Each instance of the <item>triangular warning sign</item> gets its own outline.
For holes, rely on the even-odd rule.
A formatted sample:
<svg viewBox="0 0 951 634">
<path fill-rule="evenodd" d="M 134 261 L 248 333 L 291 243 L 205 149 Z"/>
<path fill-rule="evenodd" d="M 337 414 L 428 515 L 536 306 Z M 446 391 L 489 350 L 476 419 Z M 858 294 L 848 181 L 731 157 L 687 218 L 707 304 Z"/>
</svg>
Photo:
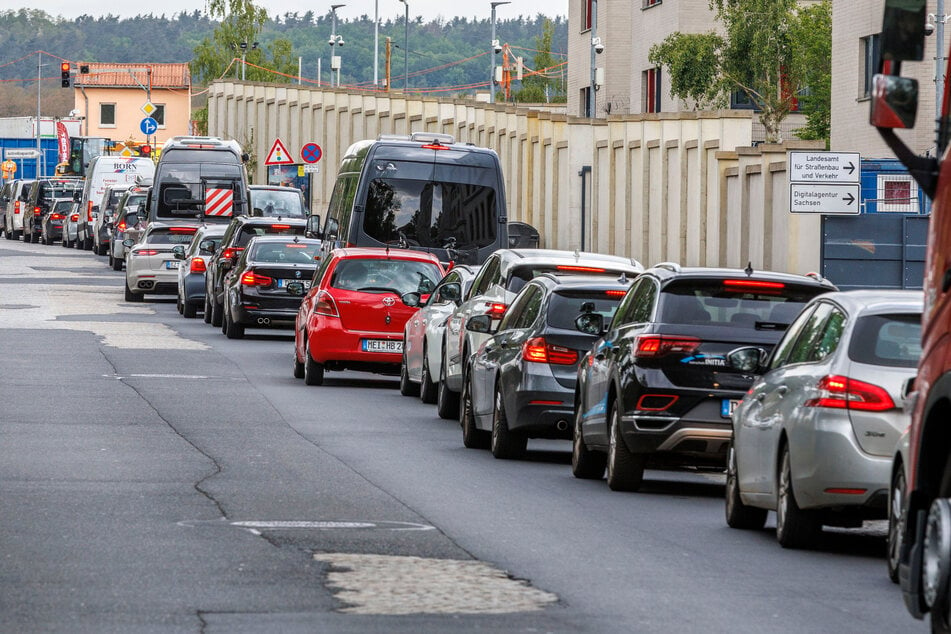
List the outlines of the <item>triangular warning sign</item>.
<svg viewBox="0 0 951 634">
<path fill-rule="evenodd" d="M 294 164 L 294 161 L 286 147 L 280 139 L 276 139 L 269 152 L 265 161 L 265 165 L 275 165 Z"/>
</svg>

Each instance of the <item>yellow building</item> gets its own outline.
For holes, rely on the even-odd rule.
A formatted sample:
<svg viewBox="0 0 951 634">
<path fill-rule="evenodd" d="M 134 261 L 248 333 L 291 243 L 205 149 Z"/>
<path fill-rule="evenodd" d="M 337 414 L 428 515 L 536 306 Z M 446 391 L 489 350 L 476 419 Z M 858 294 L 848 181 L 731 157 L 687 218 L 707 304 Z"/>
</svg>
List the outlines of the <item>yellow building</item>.
<svg viewBox="0 0 951 634">
<path fill-rule="evenodd" d="M 141 122 L 147 116 L 142 108 L 148 101 L 156 107 L 150 116 L 159 124 L 149 140 L 155 147 L 173 136 L 191 134 L 191 83 L 188 65 L 184 63 L 80 63 L 74 78 L 75 109 L 85 118 L 82 127 L 82 135 L 107 137 L 115 141 L 133 140 L 146 143 L 146 134 L 141 131 Z"/>
</svg>

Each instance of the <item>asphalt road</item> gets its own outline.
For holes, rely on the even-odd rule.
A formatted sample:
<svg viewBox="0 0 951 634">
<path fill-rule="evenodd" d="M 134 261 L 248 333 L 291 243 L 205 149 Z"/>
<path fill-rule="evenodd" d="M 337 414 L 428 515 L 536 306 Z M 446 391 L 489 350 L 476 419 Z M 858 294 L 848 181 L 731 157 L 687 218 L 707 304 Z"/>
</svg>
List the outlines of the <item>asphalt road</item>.
<svg viewBox="0 0 951 634">
<path fill-rule="evenodd" d="M 309 387 L 291 377 L 291 340 L 285 333 L 249 330 L 246 340 L 228 341 L 217 328 L 178 316 L 171 298 L 136 305 L 123 302 L 122 277 L 92 253 L 0 240 L 0 631 L 7 632 L 838 632 L 912 632 L 926 629 L 905 613 L 898 589 L 886 578 L 882 525 L 827 533 L 816 551 L 787 551 L 777 546 L 771 525 L 756 533 L 731 530 L 724 523 L 722 475 L 650 471 L 642 493 L 612 493 L 603 482 L 576 481 L 570 474 L 567 442 L 530 442 L 527 460 L 510 463 L 462 446 L 459 425 L 438 419 L 434 407 L 400 396 L 396 379 L 356 373 L 329 373 L 325 386 Z"/>
</svg>

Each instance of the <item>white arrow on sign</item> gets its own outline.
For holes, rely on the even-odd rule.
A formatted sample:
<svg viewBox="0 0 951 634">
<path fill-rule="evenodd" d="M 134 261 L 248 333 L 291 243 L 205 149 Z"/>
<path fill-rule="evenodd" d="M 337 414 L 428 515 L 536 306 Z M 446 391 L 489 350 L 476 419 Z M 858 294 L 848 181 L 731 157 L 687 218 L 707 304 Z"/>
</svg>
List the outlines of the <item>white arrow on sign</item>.
<svg viewBox="0 0 951 634">
<path fill-rule="evenodd" d="M 788 153 L 789 182 L 826 183 L 859 183 L 861 175 L 861 154 L 852 152 L 796 151 Z"/>
<path fill-rule="evenodd" d="M 861 205 L 860 184 L 797 183 L 790 183 L 790 212 L 795 213 L 832 214 L 859 214 Z"/>
</svg>

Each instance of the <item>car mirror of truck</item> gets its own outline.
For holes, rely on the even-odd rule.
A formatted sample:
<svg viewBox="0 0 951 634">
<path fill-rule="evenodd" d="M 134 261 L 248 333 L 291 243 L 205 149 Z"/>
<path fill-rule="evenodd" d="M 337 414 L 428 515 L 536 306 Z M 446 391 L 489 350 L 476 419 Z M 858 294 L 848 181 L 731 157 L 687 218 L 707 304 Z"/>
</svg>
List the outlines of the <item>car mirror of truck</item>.
<svg viewBox="0 0 951 634">
<path fill-rule="evenodd" d="M 124 247 L 130 248 L 134 246 L 135 245 L 135 241 L 133 239 L 129 238 L 130 239 L 124 239 L 122 243 Z"/>
<path fill-rule="evenodd" d="M 915 126 L 919 94 L 917 80 L 905 77 L 877 74 L 873 78 L 870 118 L 870 124 L 878 128 L 895 129 L 910 129 Z"/>
<path fill-rule="evenodd" d="M 759 374 L 763 372 L 765 363 L 768 353 L 762 348 L 750 346 L 733 349 L 726 356 L 727 365 L 732 368 L 743 372 Z"/>
<path fill-rule="evenodd" d="M 185 245 L 175 245 L 172 250 L 173 255 L 174 254 L 175 258 L 181 260 L 185 259 Z"/>
<path fill-rule="evenodd" d="M 319 239 L 322 238 L 322 232 L 320 228 L 321 224 L 321 216 L 318 214 L 308 216 L 305 231 L 305 237 L 310 238 L 315 238 Z"/>
<path fill-rule="evenodd" d="M 886 0 L 884 10 L 883 24 L 881 38 L 881 55 L 883 60 L 892 61 L 922 61 L 924 57 L 924 40 L 926 35 L 927 13 L 926 0 Z"/>
<path fill-rule="evenodd" d="M 219 266 L 223 272 L 231 269 L 233 265 L 233 261 L 230 259 L 223 259 L 219 262 Z"/>
<path fill-rule="evenodd" d="M 73 192 L 73 198 L 72 198 L 74 202 L 81 202 L 82 196 L 82 190 L 78 190 Z"/>
</svg>

